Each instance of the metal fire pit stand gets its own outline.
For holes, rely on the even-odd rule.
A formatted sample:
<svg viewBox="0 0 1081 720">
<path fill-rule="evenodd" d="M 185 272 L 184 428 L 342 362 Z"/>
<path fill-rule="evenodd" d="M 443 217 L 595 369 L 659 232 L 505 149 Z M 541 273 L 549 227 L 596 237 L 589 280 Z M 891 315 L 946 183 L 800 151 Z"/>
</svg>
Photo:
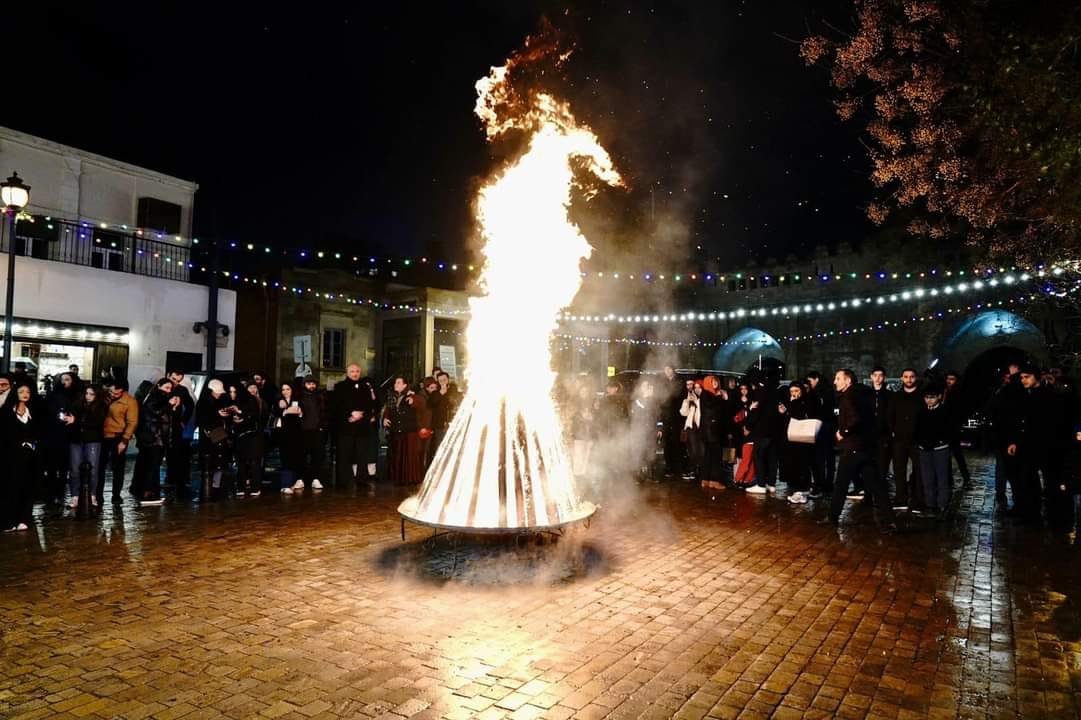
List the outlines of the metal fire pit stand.
<svg viewBox="0 0 1081 720">
<path fill-rule="evenodd" d="M 568 527 L 579 523 L 588 530 L 597 507 L 589 502 L 583 503 L 580 514 L 567 522 L 549 526 L 502 528 L 476 528 L 442 525 L 423 521 L 400 512 L 401 541 L 406 542 L 406 521 L 432 529 L 432 534 L 422 542 L 426 548 L 433 548 L 440 538 L 445 537 L 449 539 L 452 552 L 452 564 L 451 573 L 456 572 L 459 556 L 458 550 L 462 537 L 471 535 L 502 536 L 514 537 L 516 545 L 525 538 L 540 537 L 560 538 L 564 536 Z"/>
</svg>

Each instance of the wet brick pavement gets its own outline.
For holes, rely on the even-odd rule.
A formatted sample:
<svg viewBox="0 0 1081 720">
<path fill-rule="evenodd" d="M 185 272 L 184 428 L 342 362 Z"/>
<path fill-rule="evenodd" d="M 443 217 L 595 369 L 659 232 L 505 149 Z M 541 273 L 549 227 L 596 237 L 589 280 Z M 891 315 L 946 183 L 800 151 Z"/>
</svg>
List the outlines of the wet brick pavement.
<svg viewBox="0 0 1081 720">
<path fill-rule="evenodd" d="M 940 526 L 911 520 L 901 536 L 881 538 L 860 508 L 850 509 L 841 533 L 813 524 L 813 506 L 674 485 L 613 484 L 593 526 L 553 542 L 424 540 L 430 533 L 411 527 L 403 544 L 394 508 L 403 495 L 392 488 L 236 501 L 208 506 L 125 507 L 93 521 L 46 517 L 33 533 L 0 536 L 0 717 L 251 718 L 800 718 L 1081 718 L 1081 623 L 1076 606 L 1081 570 L 1069 536 L 994 519 L 987 464 L 976 464 L 977 486 L 965 492 L 952 519 Z"/>
</svg>

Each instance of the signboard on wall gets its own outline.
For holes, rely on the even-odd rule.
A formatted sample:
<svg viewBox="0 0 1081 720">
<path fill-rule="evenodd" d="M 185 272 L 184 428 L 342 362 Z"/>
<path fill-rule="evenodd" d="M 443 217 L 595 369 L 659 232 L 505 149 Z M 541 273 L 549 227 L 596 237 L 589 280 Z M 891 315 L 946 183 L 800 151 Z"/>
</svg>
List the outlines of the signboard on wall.
<svg viewBox="0 0 1081 720">
<path fill-rule="evenodd" d="M 302 364 L 312 359 L 312 335 L 293 336 L 293 345 L 294 363 Z"/>
<path fill-rule="evenodd" d="M 457 380 L 456 365 L 456 348 L 452 345 L 438 345 L 438 351 L 439 359 L 438 364 L 452 379 Z"/>
</svg>

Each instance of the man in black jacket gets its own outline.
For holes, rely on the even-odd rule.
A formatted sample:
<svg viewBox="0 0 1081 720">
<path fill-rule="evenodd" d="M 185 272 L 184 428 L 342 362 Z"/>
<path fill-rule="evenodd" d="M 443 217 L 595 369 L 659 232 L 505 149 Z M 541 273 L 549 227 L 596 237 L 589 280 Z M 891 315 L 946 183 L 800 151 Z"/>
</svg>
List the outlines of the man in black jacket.
<svg viewBox="0 0 1081 720">
<path fill-rule="evenodd" d="M 1005 430 L 1006 452 L 1017 471 L 1011 474 L 1014 495 L 1014 507 L 1008 514 L 1022 521 L 1038 522 L 1040 518 L 1041 476 L 1048 509 L 1048 520 L 1056 520 L 1061 506 L 1067 501 L 1060 489 L 1062 465 L 1068 433 L 1063 404 L 1052 390 L 1040 384 L 1038 369 L 1031 365 L 1023 365 L 1019 371 L 1020 386 L 1013 412 Z"/>
<path fill-rule="evenodd" d="M 313 490 L 323 489 L 320 479 L 322 473 L 326 442 L 327 399 L 325 391 L 319 388 L 317 378 L 308 374 L 303 381 L 303 389 L 299 401 L 302 412 L 301 423 L 303 442 L 304 476 L 308 479 Z M 299 489 L 295 483 L 293 490 L 303 489 L 303 479 L 298 478 Z"/>
<path fill-rule="evenodd" d="M 925 403 L 918 386 L 916 370 L 907 367 L 901 374 L 902 388 L 891 397 L 888 419 L 892 448 L 892 460 L 895 485 L 894 507 L 901 509 L 923 509 L 923 495 L 918 448 L 916 441 L 916 426 L 918 417 Z M 912 467 L 911 474 L 908 469 L 910 462 Z"/>
<path fill-rule="evenodd" d="M 888 423 L 889 413 L 893 393 L 888 388 L 886 381 L 886 370 L 881 366 L 875 366 L 870 375 L 875 420 L 876 442 L 874 457 L 879 475 L 883 482 L 888 485 L 888 480 L 891 457 L 890 433 Z M 871 501 L 866 494 L 861 480 L 850 499 L 860 499 Z"/>
<path fill-rule="evenodd" d="M 185 373 L 175 369 L 168 372 L 167 376 L 173 385 L 169 401 L 173 417 L 171 428 L 172 436 L 167 452 L 166 484 L 173 487 L 178 499 L 190 499 L 192 495 L 191 480 L 191 445 L 190 436 L 186 436 L 187 426 L 195 411 L 195 401 L 188 387 L 183 384 Z"/>
<path fill-rule="evenodd" d="M 330 424 L 335 433 L 336 441 L 336 484 L 340 490 L 362 477 L 369 480 L 375 479 L 368 476 L 366 449 L 372 432 L 378 432 L 377 425 L 378 405 L 371 387 L 361 381 L 361 368 L 355 364 L 349 364 L 345 378 L 335 384 L 331 401 Z"/>
<path fill-rule="evenodd" d="M 960 381 L 960 375 L 957 371 L 951 370 L 946 373 L 944 378 L 945 382 L 943 405 L 947 413 L 951 431 L 950 450 L 952 456 L 958 467 L 959 472 L 966 487 L 971 484 L 971 477 L 961 445 L 961 429 L 965 422 L 967 414 L 962 396 Z"/>
<path fill-rule="evenodd" d="M 817 371 L 810 371 L 806 378 L 809 389 L 806 402 L 811 418 L 821 420 L 822 426 L 815 441 L 815 458 L 812 467 L 812 488 L 811 497 L 817 498 L 830 493 L 834 484 L 835 466 L 835 440 L 836 416 L 834 412 L 836 400 L 828 383 L 823 382 L 821 374 Z"/>
<path fill-rule="evenodd" d="M 849 369 L 843 369 L 836 372 L 834 383 L 837 392 L 839 413 L 835 435 L 839 456 L 836 481 L 834 485 L 828 517 L 820 520 L 820 524 L 837 525 L 845 503 L 847 489 L 856 476 L 862 475 L 864 486 L 874 501 L 876 521 L 883 532 L 892 532 L 896 529 L 887 487 L 877 470 L 877 465 L 871 453 L 876 443 L 873 393 L 867 386 L 855 383 L 855 373 Z"/>
</svg>

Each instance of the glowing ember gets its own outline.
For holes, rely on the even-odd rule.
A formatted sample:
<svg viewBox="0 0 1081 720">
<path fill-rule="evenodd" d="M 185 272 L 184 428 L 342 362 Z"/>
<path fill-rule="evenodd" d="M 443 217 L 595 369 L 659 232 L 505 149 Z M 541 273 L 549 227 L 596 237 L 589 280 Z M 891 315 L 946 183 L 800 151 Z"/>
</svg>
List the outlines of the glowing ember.
<svg viewBox="0 0 1081 720">
<path fill-rule="evenodd" d="M 478 100 L 474 111 L 484 121 L 489 140 L 511 130 L 529 133 L 528 148 L 513 164 L 492 178 L 478 193 L 476 215 L 484 240 L 485 263 L 479 282 L 484 295 L 471 300 L 472 319 L 468 329 L 469 389 L 430 467 L 419 494 L 401 503 L 401 515 L 427 525 L 482 530 L 509 530 L 559 526 L 591 515 L 595 507 L 579 499 L 562 437 L 561 424 L 552 399 L 552 373 L 549 342 L 559 312 L 572 301 L 581 284 L 580 263 L 593 250 L 568 215 L 576 169 L 585 169 L 610 186 L 622 183 L 608 155 L 589 128 L 576 122 L 566 103 L 542 92 L 518 93 L 510 81 L 516 67 L 548 51 L 526 45 L 526 54 L 508 61 L 477 82 Z"/>
</svg>

